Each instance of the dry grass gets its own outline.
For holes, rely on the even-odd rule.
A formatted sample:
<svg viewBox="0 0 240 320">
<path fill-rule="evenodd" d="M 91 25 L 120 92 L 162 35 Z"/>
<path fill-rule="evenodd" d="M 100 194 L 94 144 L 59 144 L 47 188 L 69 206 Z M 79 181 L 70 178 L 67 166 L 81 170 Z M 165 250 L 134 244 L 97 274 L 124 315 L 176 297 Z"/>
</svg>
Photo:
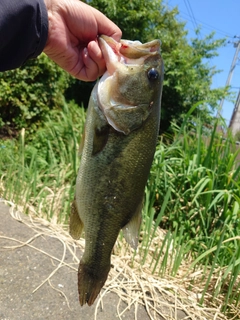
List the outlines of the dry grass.
<svg viewBox="0 0 240 320">
<path fill-rule="evenodd" d="M 196 273 L 187 273 L 190 261 L 186 261 L 185 265 L 181 266 L 177 276 L 173 278 L 169 277 L 161 278 L 152 274 L 149 268 L 141 266 L 139 253 L 137 253 L 133 262 L 133 251 L 122 241 L 118 240 L 115 247 L 112 257 L 112 262 L 113 266 L 95 308 L 95 320 L 98 320 L 98 312 L 103 303 L 103 297 L 110 292 L 115 292 L 119 297 L 119 304 L 117 307 L 119 319 L 124 319 L 124 314 L 130 307 L 135 309 L 135 319 L 137 319 L 138 305 L 144 306 L 150 319 L 164 319 L 168 320 L 175 319 L 181 314 L 181 319 L 197 320 L 228 319 L 225 315 L 220 312 L 221 306 L 221 297 L 220 295 L 217 307 L 215 299 L 215 305 L 211 305 L 211 292 L 207 293 L 209 296 L 209 305 L 199 306 L 199 297 L 203 289 L 201 280 L 203 271 L 199 269 Z M 29 246 L 41 252 L 41 253 L 58 262 L 55 269 L 34 291 L 38 290 L 43 284 L 47 282 L 51 285 L 50 279 L 60 267 L 65 266 L 77 272 L 79 260 L 76 254 L 77 248 L 84 249 L 84 240 L 74 241 L 69 235 L 65 227 L 55 223 L 37 217 L 33 208 L 29 208 L 29 218 L 23 220 L 13 204 L 11 204 L 10 213 L 14 219 L 20 220 L 35 232 L 35 236 L 24 243 L 15 238 L 16 246 L 11 249 L 21 246 Z M 49 237 L 49 241 L 54 238 L 61 242 L 63 249 L 61 260 L 35 247 L 31 244 L 33 238 L 42 235 Z M 72 256 L 72 263 L 66 263 L 65 258 L 67 250 Z M 219 274 L 216 274 L 212 280 L 212 285 L 216 284 Z M 162 231 L 159 231 L 156 240 L 160 241 L 163 236 Z M 123 310 L 119 307 L 123 300 L 126 304 L 126 308 Z M 239 309 L 236 311 L 234 319 L 240 319 Z M 194 289 L 191 284 L 193 277 L 195 281 Z M 68 297 L 65 296 L 66 300 L 68 304 Z M 187 278 L 182 276 L 187 274 Z"/>
</svg>

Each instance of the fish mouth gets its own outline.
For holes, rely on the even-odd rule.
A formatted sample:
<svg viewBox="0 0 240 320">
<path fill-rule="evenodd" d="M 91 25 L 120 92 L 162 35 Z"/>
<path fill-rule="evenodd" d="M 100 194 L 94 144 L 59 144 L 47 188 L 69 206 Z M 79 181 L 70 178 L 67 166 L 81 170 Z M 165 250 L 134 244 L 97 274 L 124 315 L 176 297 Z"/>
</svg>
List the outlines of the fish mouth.
<svg viewBox="0 0 240 320">
<path fill-rule="evenodd" d="M 111 38 L 104 35 L 99 38 L 99 44 L 106 63 L 107 70 L 100 79 L 94 93 L 94 98 L 97 102 L 96 107 L 105 118 L 107 122 L 113 129 L 126 135 L 140 127 L 147 118 L 151 112 L 152 98 L 150 98 L 154 91 L 150 84 L 148 76 L 148 71 L 154 69 L 153 66 L 156 66 L 159 70 L 159 64 L 161 60 L 160 53 L 160 41 L 156 40 L 143 44 L 137 41 L 122 40 L 118 42 Z M 139 91 L 141 87 L 145 82 L 148 92 L 147 96 Z M 156 71 L 157 77 L 158 80 L 158 71 Z M 156 81 L 157 84 L 161 82 Z"/>
<path fill-rule="evenodd" d="M 142 44 L 140 41 L 120 40 L 120 42 L 115 41 L 113 38 L 103 35 L 99 36 L 99 44 L 103 54 L 104 59 L 106 63 L 106 67 L 109 75 L 113 74 L 117 68 L 121 68 L 121 65 L 130 65 L 132 64 L 143 65 L 145 60 L 152 55 L 160 54 L 160 40 L 154 40 L 150 42 Z"/>
</svg>

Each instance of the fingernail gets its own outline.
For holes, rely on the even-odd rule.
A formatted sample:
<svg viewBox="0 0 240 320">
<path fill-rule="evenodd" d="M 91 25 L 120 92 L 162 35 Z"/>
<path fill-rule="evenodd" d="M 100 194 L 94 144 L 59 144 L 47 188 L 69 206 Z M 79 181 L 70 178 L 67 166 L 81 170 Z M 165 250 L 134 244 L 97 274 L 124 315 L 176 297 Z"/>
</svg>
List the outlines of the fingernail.
<svg viewBox="0 0 240 320">
<path fill-rule="evenodd" d="M 84 57 L 87 57 L 88 55 L 88 49 L 85 47 L 83 50 Z"/>
</svg>

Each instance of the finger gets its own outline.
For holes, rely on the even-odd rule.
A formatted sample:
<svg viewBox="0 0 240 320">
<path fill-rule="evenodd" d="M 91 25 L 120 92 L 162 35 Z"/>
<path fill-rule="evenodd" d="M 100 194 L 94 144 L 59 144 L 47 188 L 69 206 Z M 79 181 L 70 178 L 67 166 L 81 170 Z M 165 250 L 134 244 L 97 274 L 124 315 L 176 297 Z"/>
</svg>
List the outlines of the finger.
<svg viewBox="0 0 240 320">
<path fill-rule="evenodd" d="M 73 17 L 76 12 L 82 14 L 76 19 L 70 19 L 68 22 L 69 25 L 71 25 L 71 29 L 76 31 L 75 35 L 85 41 L 88 42 L 95 39 L 97 35 L 101 35 L 104 34 L 110 37 L 114 38 L 114 40 L 119 41 L 121 38 L 122 33 L 118 26 L 115 24 L 102 13 L 88 4 L 81 1 L 76 1 L 75 5 L 73 9 L 72 7 Z M 67 15 L 66 19 L 69 17 Z M 78 32 L 80 34 L 77 36 Z"/>
<path fill-rule="evenodd" d="M 106 68 L 106 66 L 104 58 L 102 54 L 102 52 L 100 48 L 97 40 L 95 41 L 93 41 L 89 42 L 88 46 L 87 46 L 89 57 L 97 64 L 98 68 L 98 72 L 99 76 L 103 74 L 105 72 Z"/>
<path fill-rule="evenodd" d="M 76 77 L 84 81 L 94 81 L 98 78 L 99 74 L 99 69 L 97 64 L 90 56 L 87 48 L 84 48 L 82 55 L 82 58 L 83 66 L 81 70 L 79 70 L 79 72 Z"/>
<path fill-rule="evenodd" d="M 99 11 L 94 8 L 91 9 L 93 10 L 98 26 L 98 35 L 102 35 L 103 34 L 108 36 L 111 37 L 118 42 L 119 42 L 122 36 L 122 32 L 118 26 L 109 19 L 103 14 Z"/>
</svg>

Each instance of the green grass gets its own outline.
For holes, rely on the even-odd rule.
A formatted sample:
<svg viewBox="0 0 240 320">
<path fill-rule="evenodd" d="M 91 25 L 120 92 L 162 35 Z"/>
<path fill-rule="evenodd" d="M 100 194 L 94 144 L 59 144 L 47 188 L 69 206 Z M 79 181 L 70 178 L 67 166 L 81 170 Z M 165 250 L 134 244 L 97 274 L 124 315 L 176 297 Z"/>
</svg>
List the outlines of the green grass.
<svg viewBox="0 0 240 320">
<path fill-rule="evenodd" d="M 204 284 L 199 303 L 203 303 L 206 292 L 212 292 L 212 301 L 220 295 L 224 295 L 224 303 L 223 310 L 231 313 L 229 307 L 232 303 L 236 306 L 240 306 L 240 248 L 240 205 L 239 151 L 230 133 L 225 137 L 217 132 L 217 121 L 211 130 L 205 130 L 200 120 L 193 124 L 185 122 L 181 128 L 176 127 L 172 142 L 167 144 L 162 141 L 158 144 L 151 172 L 146 190 L 145 213 L 149 224 L 144 231 L 146 237 L 144 246 L 143 263 L 145 263 L 148 251 L 158 226 L 168 231 L 162 245 L 152 259 L 150 266 L 154 272 L 163 275 L 166 271 L 172 276 L 176 276 L 181 265 L 187 258 L 190 262 L 186 276 L 198 271 L 200 265 L 205 271 L 201 278 L 192 281 L 192 289 L 199 280 Z M 169 255 L 169 247 L 176 251 L 174 255 Z M 152 235 L 148 237 L 151 226 L 154 225 Z"/>
<path fill-rule="evenodd" d="M 211 128 L 205 128 L 201 120 L 190 121 L 190 111 L 181 127 L 173 125 L 174 134 L 170 137 L 161 137 L 157 147 L 145 193 L 145 201 L 143 211 L 143 221 L 140 235 L 139 254 L 142 265 L 150 269 L 152 273 L 164 277 L 168 276 L 177 278 L 188 286 L 189 290 L 194 291 L 196 286 L 201 288 L 199 303 L 207 305 L 222 302 L 222 310 L 231 317 L 240 306 L 240 182 L 239 151 L 230 133 L 224 137 L 216 131 L 218 122 Z M 30 139 L 23 129 L 18 141 L 0 141 L 0 197 L 10 200 L 23 207 L 26 212 L 33 210 L 41 217 L 63 223 L 67 223 L 79 164 L 78 155 L 78 146 L 83 129 L 85 117 L 84 110 L 73 104 L 63 106 L 63 110 L 52 112 L 44 127 L 38 130 L 36 135 Z"/>
<path fill-rule="evenodd" d="M 18 204 L 27 212 L 29 208 L 33 208 L 40 215 L 49 220 L 53 218 L 59 222 L 67 222 L 69 210 L 74 194 L 75 181 L 79 164 L 78 149 L 78 145 L 83 129 L 85 117 L 85 113 L 83 109 L 72 104 L 68 107 L 66 104 L 61 112 L 57 111 L 52 112 L 51 116 L 43 128 L 38 130 L 37 134 L 31 139 L 24 137 L 27 135 L 23 129 L 19 137 L 19 141 L 1 141 L 0 160 L 2 164 L 0 169 L 0 173 L 2 184 L 1 196 Z M 71 113 L 68 109 L 71 108 Z"/>
</svg>

